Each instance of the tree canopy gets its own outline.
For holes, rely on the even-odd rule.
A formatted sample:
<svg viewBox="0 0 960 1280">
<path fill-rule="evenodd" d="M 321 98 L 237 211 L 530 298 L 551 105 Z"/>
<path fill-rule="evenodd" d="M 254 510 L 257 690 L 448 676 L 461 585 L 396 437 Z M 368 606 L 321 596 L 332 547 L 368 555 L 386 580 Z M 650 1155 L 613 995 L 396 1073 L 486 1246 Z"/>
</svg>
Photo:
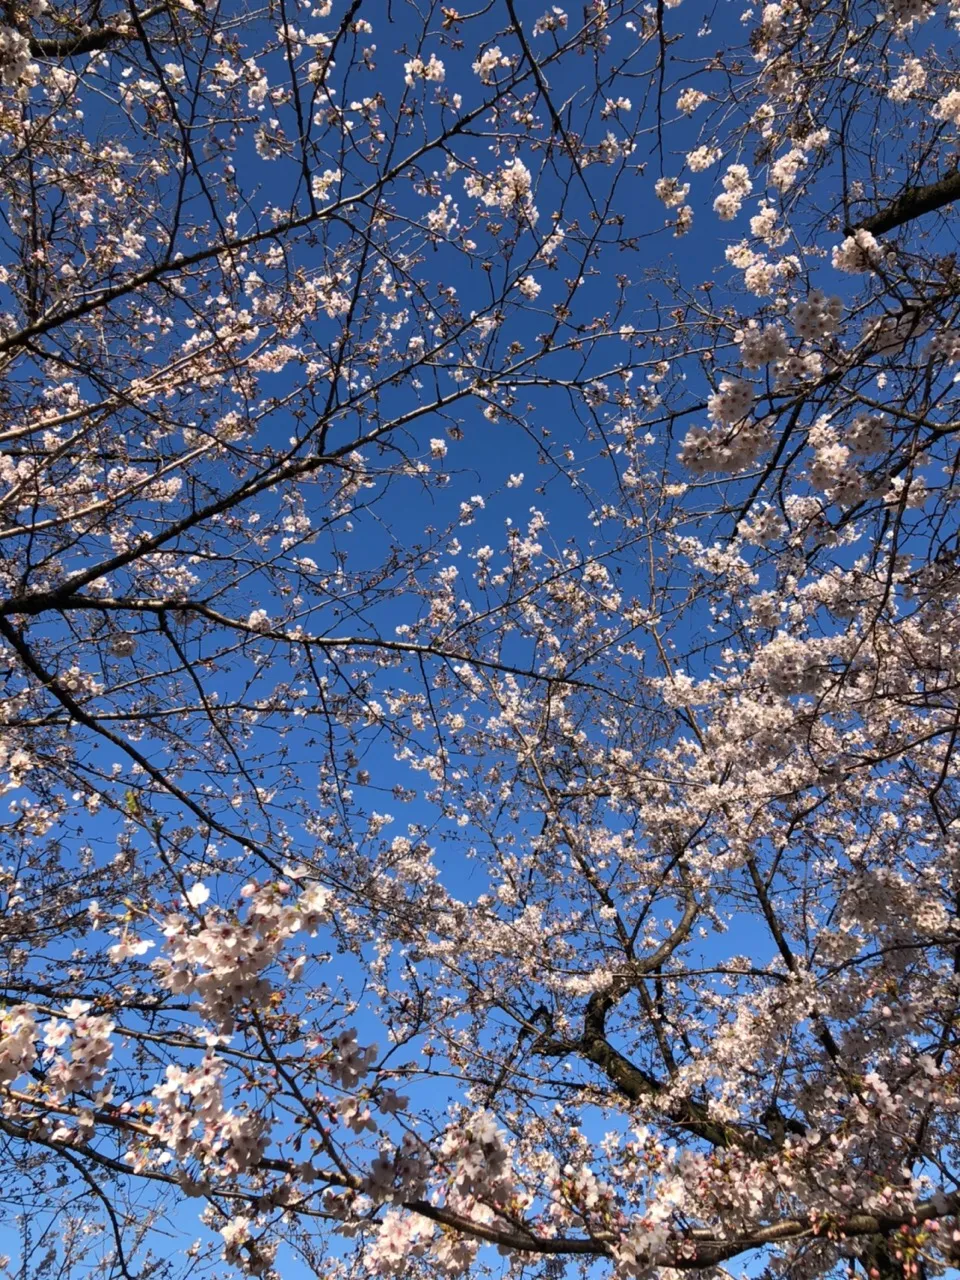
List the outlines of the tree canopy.
<svg viewBox="0 0 960 1280">
<path fill-rule="evenodd" d="M 425 0 L 162 0 L 6 0 L 0 25 L 0 955 L 0 1214 L 9 1277 L 478 1277 L 937 1277 L 960 1255 L 960 524 L 960 276 L 952 202 L 960 193 L 960 6 L 943 0 L 595 1 L 566 10 L 515 0 L 485 0 L 467 13 Z"/>
</svg>

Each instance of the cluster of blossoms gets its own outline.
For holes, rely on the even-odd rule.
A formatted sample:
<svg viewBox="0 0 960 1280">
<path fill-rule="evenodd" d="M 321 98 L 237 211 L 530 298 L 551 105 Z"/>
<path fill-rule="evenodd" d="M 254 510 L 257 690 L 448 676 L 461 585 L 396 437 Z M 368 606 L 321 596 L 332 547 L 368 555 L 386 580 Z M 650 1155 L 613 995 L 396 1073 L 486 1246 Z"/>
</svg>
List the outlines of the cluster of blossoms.
<svg viewBox="0 0 960 1280">
<path fill-rule="evenodd" d="M 417 56 L 406 62 L 404 68 L 406 84 L 411 87 L 419 80 L 441 83 L 445 77 L 445 68 L 443 62 L 437 58 L 435 54 L 431 54 L 425 63 L 421 56 Z"/>
<path fill-rule="evenodd" d="M 198 996 L 201 1012 L 221 1033 L 233 1030 L 237 1009 L 247 1004 L 262 1007 L 273 989 L 263 972 L 274 963 L 291 937 L 300 929 L 313 933 L 327 914 L 330 893 L 318 885 L 311 885 L 292 902 L 288 884 L 270 883 L 261 887 L 249 883 L 241 892 L 248 909 L 244 922 L 210 910 L 198 921 L 179 912 L 166 917 L 163 928 L 168 956 L 153 963 L 161 983 L 170 991 Z M 190 905 L 202 905 L 205 898 L 196 885 L 190 896 Z"/>
<path fill-rule="evenodd" d="M 779 158 L 771 164 L 769 174 L 770 184 L 781 192 L 787 191 L 795 184 L 800 172 L 807 164 L 807 157 L 804 151 L 795 147 Z"/>
<path fill-rule="evenodd" d="M 928 0 L 888 0 L 885 15 L 891 23 L 897 33 L 903 35 L 916 23 L 922 23 L 927 21 L 935 11 L 935 4 Z"/>
<path fill-rule="evenodd" d="M 779 324 L 769 325 L 761 329 L 755 321 L 751 321 L 747 329 L 737 335 L 737 340 L 740 344 L 740 358 L 745 368 L 754 372 L 765 366 L 787 359 L 792 354 L 785 332 Z"/>
<path fill-rule="evenodd" d="M 921 61 L 914 57 L 908 57 L 904 59 L 900 74 L 891 83 L 886 95 L 894 102 L 903 102 L 924 89 L 927 81 L 927 73 Z"/>
<path fill-rule="evenodd" d="M 758 212 L 750 218 L 750 233 L 772 248 L 780 247 L 788 238 L 789 234 L 786 228 L 778 225 L 778 212 L 772 205 L 762 204 Z"/>
<path fill-rule="evenodd" d="M 371 1246 L 365 1252 L 365 1261 L 372 1274 L 380 1276 L 396 1276 L 407 1274 L 411 1264 L 425 1253 L 434 1229 L 422 1219 L 398 1210 L 392 1210 L 384 1215 Z"/>
<path fill-rule="evenodd" d="M 830 671 L 829 661 L 832 655 L 832 644 L 818 640 L 801 640 L 785 632 L 780 632 L 761 649 L 751 665 L 752 677 L 764 684 L 775 694 L 781 696 L 817 693 Z"/>
<path fill-rule="evenodd" d="M 715 423 L 731 425 L 742 421 L 752 409 L 755 397 L 752 385 L 743 379 L 725 378 L 721 382 L 719 388 L 708 397 L 707 405 L 710 418 Z"/>
<path fill-rule="evenodd" d="M 693 208 L 684 202 L 690 190 L 690 183 L 680 183 L 679 179 L 672 177 L 661 177 L 655 184 L 655 193 L 667 208 L 674 208 L 678 210 L 674 221 L 675 235 L 680 236 L 685 234 L 690 229 L 693 219 Z"/>
<path fill-rule="evenodd" d="M 373 1162 L 363 1184 L 364 1193 L 377 1204 L 420 1199 L 426 1190 L 431 1161 L 427 1150 L 422 1142 L 413 1134 L 405 1133 L 396 1151 L 383 1149 Z"/>
<path fill-rule="evenodd" d="M 485 85 L 493 83 L 496 71 L 500 68 L 509 68 L 512 64 L 510 57 L 503 54 L 501 48 L 495 45 L 487 49 L 473 64 L 473 71 Z"/>
<path fill-rule="evenodd" d="M 272 621 L 268 612 L 262 608 L 257 608 L 252 610 L 247 619 L 247 625 L 255 631 L 263 633 L 269 632 L 272 627 Z"/>
<path fill-rule="evenodd" d="M 222 1157 L 224 1171 L 231 1176 L 257 1168 L 266 1150 L 268 1139 L 268 1123 L 264 1116 L 238 1113 L 231 1110 L 225 1113 L 219 1124 L 219 1140 L 223 1144 Z"/>
<path fill-rule="evenodd" d="M 566 29 L 568 25 L 568 15 L 561 7 L 554 5 L 552 9 L 536 20 L 533 27 L 533 35 L 540 36 L 547 33 Z"/>
<path fill-rule="evenodd" d="M 734 164 L 729 166 L 722 180 L 724 190 L 722 194 L 717 196 L 714 202 L 714 210 L 722 220 L 732 220 L 740 211 L 744 199 L 749 195 L 753 188 L 748 169 L 744 164 Z"/>
<path fill-rule="evenodd" d="M 956 126 L 960 126 L 960 90 L 954 89 L 938 99 L 934 105 L 932 113 L 935 118 L 948 122 Z M 921 77 L 915 71 L 910 81 L 916 84 Z M 923 87 L 921 83 L 917 87 Z"/>
<path fill-rule="evenodd" d="M 266 1152 L 268 1127 L 264 1117 L 226 1109 L 224 1104 L 223 1087 L 224 1063 L 212 1054 L 207 1054 L 197 1066 L 185 1070 L 172 1064 L 167 1067 L 165 1081 L 154 1089 L 153 1096 L 156 1101 L 156 1118 L 151 1127 L 153 1135 L 181 1161 L 199 1159 L 208 1167 L 215 1166 L 230 1177 L 256 1169 Z"/>
<path fill-rule="evenodd" d="M 37 1057 L 36 1043 L 37 1029 L 33 1008 L 26 1005 L 17 1005 L 5 1011 L 0 1018 L 0 1084 L 10 1084 L 34 1065 Z"/>
<path fill-rule="evenodd" d="M 793 353 L 776 363 L 774 367 L 775 377 L 775 384 L 778 390 L 789 388 L 797 383 L 819 378 L 823 371 L 823 362 L 819 353 L 814 350 L 801 354 Z"/>
<path fill-rule="evenodd" d="M 614 1250 L 617 1274 L 630 1280 L 639 1280 L 650 1275 L 656 1265 L 657 1257 L 669 1239 L 669 1221 L 651 1219 L 650 1215 L 633 1220 L 627 1233 L 618 1240 Z"/>
<path fill-rule="evenodd" d="M 669 177 L 661 177 L 655 184 L 655 194 L 669 209 L 682 205 L 690 192 L 690 183 L 681 184 L 677 178 Z"/>
<path fill-rule="evenodd" d="M 326 199 L 333 187 L 341 181 L 342 176 L 341 169 L 328 169 L 321 174 L 315 174 L 311 179 L 311 190 L 315 199 L 321 201 Z"/>
<path fill-rule="evenodd" d="M 599 1220 L 611 1209 L 615 1200 L 615 1194 L 612 1187 L 598 1178 L 590 1166 L 577 1162 L 569 1161 L 561 1167 L 558 1163 L 550 1162 L 547 1184 L 551 1200 L 549 1211 L 550 1219 L 563 1227 Z"/>
<path fill-rule="evenodd" d="M 779 157 L 769 166 L 769 184 L 782 193 L 794 187 L 801 172 L 809 163 L 808 153 L 824 147 L 828 142 L 830 135 L 829 130 L 820 128 L 800 139 L 783 155 Z"/>
<path fill-rule="evenodd" d="M 884 415 L 877 413 L 860 413 L 855 416 L 845 433 L 845 442 L 854 453 L 865 456 L 881 452 L 889 446 L 890 441 L 889 422 Z"/>
<path fill-rule="evenodd" d="M 245 1215 L 237 1215 L 227 1221 L 221 1229 L 220 1233 L 224 1243 L 224 1260 L 229 1263 L 245 1269 L 246 1265 L 246 1259 L 243 1249 L 251 1238 L 252 1220 Z"/>
<path fill-rule="evenodd" d="M 705 171 L 718 161 L 721 153 L 717 148 L 701 145 L 686 155 L 687 166 L 693 174 Z"/>
<path fill-rule="evenodd" d="M 345 1089 L 353 1089 L 370 1069 L 377 1057 L 377 1045 L 363 1047 L 358 1044 L 356 1029 L 348 1028 L 337 1035 L 330 1045 L 327 1061 L 327 1068 L 334 1083 Z"/>
<path fill-rule="evenodd" d="M 0 739 L 0 772 L 6 775 L 4 781 L 0 782 L 0 794 L 22 787 L 26 774 L 34 767 L 34 761 L 31 755 L 16 738 L 7 738 L 5 742 Z"/>
<path fill-rule="evenodd" d="M 538 256 L 548 264 L 555 262 L 557 255 L 565 237 L 565 232 L 561 227 L 555 226 L 551 232 L 544 240 L 540 248 Z"/>
<path fill-rule="evenodd" d="M 928 346 L 928 352 L 931 357 L 938 359 L 942 359 L 951 364 L 960 362 L 960 331 L 949 329 L 937 333 L 931 340 Z"/>
<path fill-rule="evenodd" d="M 693 87 L 689 87 L 680 93 L 677 100 L 677 110 L 688 115 L 693 114 L 704 102 L 708 101 L 708 95 L 702 91 Z"/>
<path fill-rule="evenodd" d="M 777 262 L 771 262 L 761 253 L 756 252 L 746 241 L 740 241 L 727 247 L 725 255 L 729 263 L 744 272 L 743 283 L 748 292 L 759 297 L 768 296 L 799 273 L 799 266 L 795 258 L 788 256 Z"/>
<path fill-rule="evenodd" d="M 806 341 L 817 341 L 834 334 L 843 316 L 843 304 L 839 297 L 828 297 L 816 289 L 811 291 L 805 299 L 798 300 L 794 306 L 791 315 L 791 321 L 794 331 L 799 338 Z"/>
<path fill-rule="evenodd" d="M 684 204 L 678 209 L 676 217 L 674 221 L 674 232 L 675 236 L 682 236 L 688 233 L 692 226 L 693 218 L 693 210 L 691 206 Z"/>
<path fill-rule="evenodd" d="M 851 505 L 863 497 L 863 481 L 859 472 L 853 464 L 851 447 L 841 442 L 837 431 L 826 417 L 817 420 L 808 433 L 808 442 L 814 450 L 813 459 L 808 472 L 811 484 L 825 493 L 828 499 L 843 505 Z"/>
<path fill-rule="evenodd" d="M 750 420 L 733 429 L 719 426 L 707 429 L 697 426 L 691 428 L 683 440 L 678 459 L 695 474 L 704 474 L 712 472 L 735 473 L 751 467 L 770 446 L 771 438 L 767 420 Z"/>
<path fill-rule="evenodd" d="M 440 1146 L 438 1159 L 450 1172 L 453 1196 L 457 1202 L 466 1205 L 481 1201 L 487 1205 L 511 1201 L 515 1192 L 515 1183 L 509 1149 L 506 1144 L 504 1132 L 498 1128 L 495 1116 L 490 1112 L 482 1111 L 449 1128 Z"/>
<path fill-rule="evenodd" d="M 223 1113 L 223 1096 L 222 1087 L 223 1063 L 209 1053 L 198 1066 L 185 1070 L 174 1064 L 167 1065 L 165 1081 L 154 1088 L 153 1096 L 157 1104 L 157 1118 L 152 1127 L 154 1134 L 168 1146 L 179 1160 L 186 1160 L 196 1154 L 198 1147 L 208 1156 L 215 1144 L 217 1126 Z M 204 1132 L 199 1140 L 194 1135 L 199 1125 Z M 190 1100 L 185 1105 L 183 1096 Z"/>
<path fill-rule="evenodd" d="M 888 489 L 883 495 L 883 501 L 889 508 L 915 510 L 923 508 L 929 499 L 930 491 L 922 476 L 917 475 L 907 478 L 900 475 L 892 478 Z"/>
<path fill-rule="evenodd" d="M 872 271 L 882 255 L 881 246 L 872 233 L 861 228 L 851 236 L 846 237 L 840 245 L 833 248 L 831 261 L 834 268 L 847 273 L 859 273 Z"/>
<path fill-rule="evenodd" d="M 253 1219 L 245 1215 L 237 1215 L 230 1218 L 220 1229 L 220 1235 L 224 1242 L 223 1259 L 239 1269 L 242 1273 L 254 1276 L 275 1276 L 274 1263 L 278 1246 L 278 1241 L 270 1241 L 253 1235 Z"/>
<path fill-rule="evenodd" d="M 39 66 L 31 60 L 30 43 L 26 36 L 14 27 L 0 24 L 0 80 L 4 86 L 18 88 L 24 92 L 38 80 Z"/>
<path fill-rule="evenodd" d="M 754 508 L 749 517 L 738 525 L 738 535 L 746 542 L 754 545 L 763 546 L 771 543 L 782 536 L 786 528 L 785 523 L 778 511 L 770 503 L 763 503 Z"/>
<path fill-rule="evenodd" d="M 55 1092 L 63 1096 L 80 1091 L 89 1091 L 102 1077 L 113 1056 L 114 1048 L 111 1038 L 116 1024 L 107 1017 L 89 1014 L 90 1005 L 81 1001 L 71 1001 L 64 1009 L 64 1019 L 51 1019 L 45 1027 L 44 1040 L 48 1047 L 58 1049 L 69 1040 L 69 1057 L 58 1056 L 49 1070 L 48 1079 Z"/>
<path fill-rule="evenodd" d="M 532 196 L 532 176 L 526 165 L 517 157 L 491 177 L 485 178 L 476 174 L 470 174 L 465 180 L 465 190 L 470 197 L 481 199 L 485 205 L 500 208 L 503 213 L 522 217 L 530 226 L 536 223 L 538 215 Z"/>
<path fill-rule="evenodd" d="M 496 1205 L 509 1204 L 517 1211 L 529 1204 L 529 1197 L 517 1192 L 504 1135 L 489 1112 L 476 1113 L 447 1129 L 437 1154 L 447 1181 L 447 1207 L 483 1226 L 497 1225 Z M 384 1215 L 364 1254 L 365 1266 L 377 1275 L 390 1276 L 406 1274 L 412 1261 L 422 1256 L 428 1247 L 442 1274 L 462 1275 L 476 1256 L 479 1240 L 446 1231 L 437 1241 L 432 1223 L 404 1209 L 392 1209 Z M 395 1152 L 385 1150 L 377 1157 L 363 1183 L 364 1193 L 376 1204 L 416 1201 L 424 1196 L 431 1162 L 422 1142 L 408 1132 Z M 336 1196 L 328 1196 L 326 1206 L 335 1216 L 344 1211 Z"/>
<path fill-rule="evenodd" d="M 632 111 L 632 103 L 630 99 L 623 96 L 612 99 L 607 99 L 601 111 L 601 118 L 605 119 L 622 111 L 627 112 Z"/>
<path fill-rule="evenodd" d="M 439 237 L 447 237 L 452 233 L 458 224 L 459 218 L 459 210 L 450 193 L 446 193 L 440 203 L 426 214 L 426 225 L 432 234 Z"/>
</svg>

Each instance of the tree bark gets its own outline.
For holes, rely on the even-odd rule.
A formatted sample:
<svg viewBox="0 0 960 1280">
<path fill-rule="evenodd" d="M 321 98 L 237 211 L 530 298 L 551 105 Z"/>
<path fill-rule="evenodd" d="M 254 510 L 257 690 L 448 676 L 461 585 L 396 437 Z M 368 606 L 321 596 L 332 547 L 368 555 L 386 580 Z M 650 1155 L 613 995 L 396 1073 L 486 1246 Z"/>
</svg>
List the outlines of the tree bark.
<svg viewBox="0 0 960 1280">
<path fill-rule="evenodd" d="M 960 198 L 960 170 L 954 168 L 943 177 L 935 182 L 918 187 L 909 188 L 889 204 L 871 216 L 846 227 L 847 234 L 852 234 L 858 230 L 866 230 L 874 234 L 881 234 L 895 229 L 925 214 L 942 208 Z"/>
</svg>

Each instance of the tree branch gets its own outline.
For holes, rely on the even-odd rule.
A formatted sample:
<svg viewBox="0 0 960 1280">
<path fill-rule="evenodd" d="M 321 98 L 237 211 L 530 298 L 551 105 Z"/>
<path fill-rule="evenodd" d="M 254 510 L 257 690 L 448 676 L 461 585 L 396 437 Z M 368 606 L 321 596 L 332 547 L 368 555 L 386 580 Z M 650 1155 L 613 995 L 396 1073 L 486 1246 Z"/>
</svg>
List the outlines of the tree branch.
<svg viewBox="0 0 960 1280">
<path fill-rule="evenodd" d="M 960 198 L 960 170 L 954 168 L 938 181 L 918 187 L 908 188 L 880 211 L 845 228 L 849 235 L 859 230 L 865 230 L 875 234 L 881 234 L 895 229 L 913 220 L 950 204 Z"/>
<path fill-rule="evenodd" d="M 52 59 L 65 59 L 103 50 L 120 41 L 134 38 L 136 33 L 124 27 L 105 27 L 100 29 L 59 37 L 38 37 L 30 39 L 29 45 L 31 56 Z M 161 3 L 145 10 L 138 15 L 140 22 L 145 21 L 167 9 L 167 3 Z"/>
</svg>

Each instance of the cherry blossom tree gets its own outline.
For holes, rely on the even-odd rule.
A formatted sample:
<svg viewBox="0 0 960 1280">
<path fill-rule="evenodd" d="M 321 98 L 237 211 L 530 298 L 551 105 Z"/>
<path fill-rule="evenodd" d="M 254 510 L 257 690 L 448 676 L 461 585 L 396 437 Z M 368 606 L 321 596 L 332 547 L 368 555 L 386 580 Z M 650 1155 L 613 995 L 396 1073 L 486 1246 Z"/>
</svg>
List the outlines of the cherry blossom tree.
<svg viewBox="0 0 960 1280">
<path fill-rule="evenodd" d="M 0 1072 L 5 1264 L 10 1276 L 83 1275 L 562 1276 L 936 1277 L 960 1257 L 960 544 L 956 381 L 960 364 L 960 281 L 951 202 L 960 195 L 960 8 L 943 0 L 782 0 L 762 6 L 596 0 L 573 11 L 495 0 L 470 11 L 410 0 L 273 0 L 263 9 L 212 0 L 8 0 L 0 25 L 0 669 L 3 673 Z"/>
</svg>

